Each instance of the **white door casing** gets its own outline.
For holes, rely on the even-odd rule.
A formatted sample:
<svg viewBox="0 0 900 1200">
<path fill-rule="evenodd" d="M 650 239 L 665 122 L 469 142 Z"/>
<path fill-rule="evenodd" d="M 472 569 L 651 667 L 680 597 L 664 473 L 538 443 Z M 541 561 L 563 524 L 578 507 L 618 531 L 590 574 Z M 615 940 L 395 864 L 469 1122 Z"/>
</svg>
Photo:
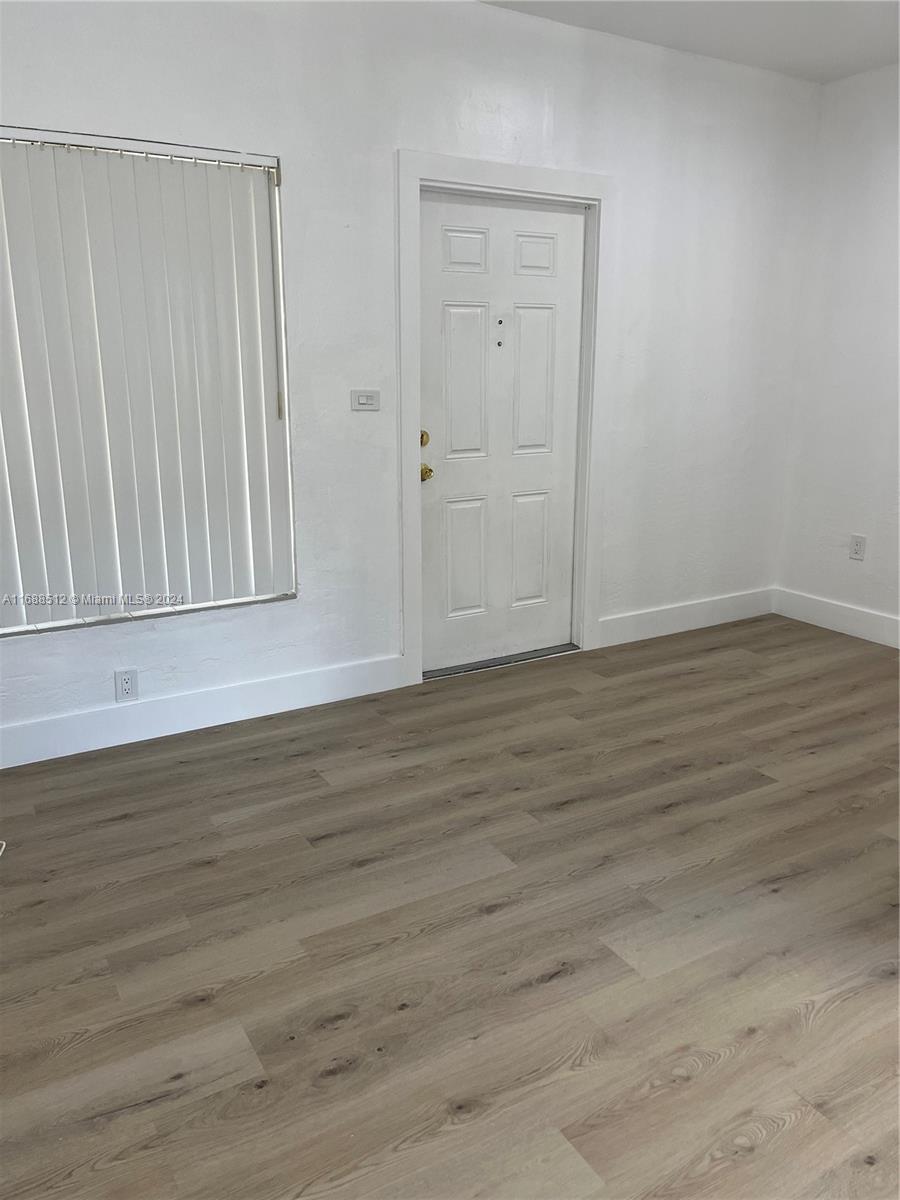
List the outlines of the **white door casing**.
<svg viewBox="0 0 900 1200">
<path fill-rule="evenodd" d="M 421 423 L 431 438 L 421 456 L 435 471 L 433 478 L 421 484 L 424 669 L 429 670 L 564 644 L 572 638 L 572 594 L 585 226 L 583 205 L 426 191 L 421 200 Z"/>
</svg>

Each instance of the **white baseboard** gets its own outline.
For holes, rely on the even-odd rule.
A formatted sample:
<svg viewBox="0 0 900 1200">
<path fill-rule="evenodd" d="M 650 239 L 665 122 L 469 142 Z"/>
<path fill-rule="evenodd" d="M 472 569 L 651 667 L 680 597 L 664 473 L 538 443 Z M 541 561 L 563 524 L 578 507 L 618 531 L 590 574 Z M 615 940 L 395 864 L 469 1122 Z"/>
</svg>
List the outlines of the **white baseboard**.
<svg viewBox="0 0 900 1200">
<path fill-rule="evenodd" d="M 772 611 L 778 614 L 863 639 L 894 647 L 900 646 L 900 618 L 890 614 L 843 603 L 775 586 L 772 590 Z"/>
<path fill-rule="evenodd" d="M 592 648 L 601 648 L 705 627 L 772 613 L 771 589 L 764 588 L 751 591 L 718 596 L 705 599 L 641 610 L 600 618 L 598 636 Z"/>
<path fill-rule="evenodd" d="M 0 731 L 0 767 L 9 767 L 149 739 L 388 690 L 416 683 L 404 656 L 388 656 L 277 677 L 248 681 L 206 690 L 152 698 L 7 726 Z M 900 643 L 900 621 L 897 617 L 778 587 L 771 587 L 600 618 L 587 650 L 717 625 L 773 612 L 857 637 L 895 647 Z"/>
<path fill-rule="evenodd" d="M 412 683 L 405 657 L 390 656 L 181 694 L 156 697 L 7 726 L 0 732 L 0 766 L 7 767 L 218 725 L 396 688 Z"/>
</svg>

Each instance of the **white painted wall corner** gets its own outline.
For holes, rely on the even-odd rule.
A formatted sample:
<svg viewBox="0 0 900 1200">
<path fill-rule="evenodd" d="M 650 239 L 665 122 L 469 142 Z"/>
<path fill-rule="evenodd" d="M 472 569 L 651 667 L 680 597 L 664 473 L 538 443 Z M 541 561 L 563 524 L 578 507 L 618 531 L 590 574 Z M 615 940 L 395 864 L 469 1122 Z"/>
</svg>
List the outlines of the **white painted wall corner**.
<svg viewBox="0 0 900 1200">
<path fill-rule="evenodd" d="M 598 636 L 588 648 L 599 648 L 692 630 L 766 614 L 774 613 L 852 636 L 893 647 L 900 645 L 900 616 L 847 604 L 773 585 L 767 588 L 719 596 L 600 618 Z"/>
</svg>

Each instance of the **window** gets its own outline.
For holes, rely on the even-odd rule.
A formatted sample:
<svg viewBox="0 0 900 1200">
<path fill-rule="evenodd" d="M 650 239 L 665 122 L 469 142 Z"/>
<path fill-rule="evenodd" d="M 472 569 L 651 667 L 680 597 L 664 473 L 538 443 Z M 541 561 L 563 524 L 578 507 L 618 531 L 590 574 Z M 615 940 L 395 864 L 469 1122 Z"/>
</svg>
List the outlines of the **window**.
<svg viewBox="0 0 900 1200">
<path fill-rule="evenodd" d="M 0 149 L 2 331 L 0 393 L 0 630 L 4 633 L 293 595 L 295 586 L 283 350 L 276 161 L 159 146 L 63 144 L 59 135 L 6 131 Z"/>
</svg>

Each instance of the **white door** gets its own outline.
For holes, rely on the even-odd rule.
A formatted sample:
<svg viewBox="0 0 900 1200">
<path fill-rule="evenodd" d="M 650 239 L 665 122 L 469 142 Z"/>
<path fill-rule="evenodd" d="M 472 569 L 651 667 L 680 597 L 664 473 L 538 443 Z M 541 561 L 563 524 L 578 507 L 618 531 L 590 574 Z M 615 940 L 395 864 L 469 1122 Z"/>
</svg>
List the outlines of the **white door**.
<svg viewBox="0 0 900 1200">
<path fill-rule="evenodd" d="M 422 201 L 422 425 L 430 440 L 420 453 L 435 474 L 422 484 L 423 536 L 424 668 L 430 671 L 570 643 L 584 232 L 583 208 L 426 192 Z"/>
</svg>

